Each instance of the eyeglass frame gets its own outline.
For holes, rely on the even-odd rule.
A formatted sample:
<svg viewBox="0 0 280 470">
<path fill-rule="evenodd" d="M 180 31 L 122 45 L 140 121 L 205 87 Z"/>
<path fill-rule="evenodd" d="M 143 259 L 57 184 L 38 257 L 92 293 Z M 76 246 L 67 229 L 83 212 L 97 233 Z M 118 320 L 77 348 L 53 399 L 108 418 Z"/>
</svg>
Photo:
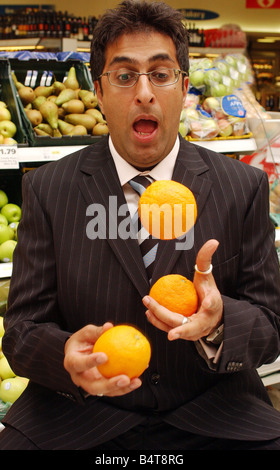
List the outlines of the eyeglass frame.
<svg viewBox="0 0 280 470">
<path fill-rule="evenodd" d="M 103 76 L 107 76 L 110 85 L 115 86 L 121 88 L 130 88 L 137 84 L 138 80 L 141 75 L 146 75 L 151 83 L 155 86 L 159 87 L 163 87 L 172 85 L 178 82 L 180 74 L 188 76 L 187 72 L 184 71 L 180 69 L 170 68 L 164 68 L 167 70 L 173 70 L 175 74 L 177 71 L 178 73 L 177 79 L 174 82 L 166 84 L 159 85 L 154 83 L 151 78 L 151 74 L 157 71 L 158 70 L 153 70 L 149 72 L 137 72 L 130 70 L 126 70 L 129 72 L 133 72 L 136 76 L 136 82 L 131 85 L 119 85 L 115 84 L 110 81 L 110 75 L 112 72 L 116 72 L 121 69 L 114 70 L 105 72 L 97 77 L 99 81 Z"/>
</svg>

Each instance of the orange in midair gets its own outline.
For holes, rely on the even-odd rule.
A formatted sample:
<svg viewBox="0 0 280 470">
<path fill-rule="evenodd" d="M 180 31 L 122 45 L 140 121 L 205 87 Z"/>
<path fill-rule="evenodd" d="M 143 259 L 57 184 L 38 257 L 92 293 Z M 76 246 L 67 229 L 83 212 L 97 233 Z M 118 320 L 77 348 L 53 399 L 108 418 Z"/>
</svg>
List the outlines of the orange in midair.
<svg viewBox="0 0 280 470">
<path fill-rule="evenodd" d="M 138 210 L 140 219 L 142 224 L 148 232 L 156 238 L 166 240 L 178 238 L 187 232 L 194 226 L 197 216 L 197 207 L 195 198 L 191 190 L 182 184 L 172 180 L 160 180 L 152 183 L 144 192 L 140 197 Z"/>
<path fill-rule="evenodd" d="M 112 327 L 103 333 L 98 339 L 94 345 L 93 352 L 104 352 L 108 358 L 107 362 L 98 366 L 98 369 L 103 376 L 108 378 L 123 374 L 127 375 L 131 379 L 140 376 L 145 370 L 148 367 L 151 355 L 151 347 L 147 338 L 137 329 L 134 326 L 123 324 Z"/>
<path fill-rule="evenodd" d="M 186 316 L 190 316 L 197 311 L 198 302 L 198 298 L 196 290 L 192 281 L 181 275 L 177 274 L 171 274 L 159 278 L 151 288 L 149 295 L 157 301 L 161 305 L 165 307 L 169 310 Z"/>
</svg>

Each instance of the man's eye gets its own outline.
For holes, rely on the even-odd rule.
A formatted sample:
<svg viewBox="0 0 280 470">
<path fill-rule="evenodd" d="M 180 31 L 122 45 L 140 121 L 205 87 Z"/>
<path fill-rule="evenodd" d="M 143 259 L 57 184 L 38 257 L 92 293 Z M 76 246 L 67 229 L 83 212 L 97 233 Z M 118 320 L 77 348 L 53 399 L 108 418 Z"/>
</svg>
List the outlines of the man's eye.
<svg viewBox="0 0 280 470">
<path fill-rule="evenodd" d="M 122 82 L 128 81 L 133 78 L 133 75 L 131 73 L 125 72 L 127 73 L 122 73 L 117 76 L 117 79 L 120 81 L 124 81 Z"/>
<path fill-rule="evenodd" d="M 167 72 L 163 71 L 156 71 L 152 73 L 153 77 L 153 78 L 157 79 L 155 80 L 163 81 L 167 80 L 169 78 L 169 74 Z"/>
</svg>

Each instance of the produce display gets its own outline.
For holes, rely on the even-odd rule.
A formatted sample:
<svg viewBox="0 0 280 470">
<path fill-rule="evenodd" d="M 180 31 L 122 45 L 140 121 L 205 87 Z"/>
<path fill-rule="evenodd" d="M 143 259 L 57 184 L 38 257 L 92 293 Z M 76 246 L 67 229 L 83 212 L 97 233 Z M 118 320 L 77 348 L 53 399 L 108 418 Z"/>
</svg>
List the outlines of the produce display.
<svg viewBox="0 0 280 470">
<path fill-rule="evenodd" d="M 33 89 L 32 87 L 26 86 L 17 79 L 15 73 L 12 74 L 15 85 L 26 115 L 32 126 L 35 133 L 40 136 L 60 137 L 67 136 L 79 136 L 92 135 L 97 136 L 108 134 L 108 128 L 101 112 L 97 109 L 98 103 L 97 98 L 93 91 L 82 89 L 77 79 L 76 71 L 74 65 L 70 68 L 66 79 L 62 82 L 56 80 L 50 85 L 40 85 Z"/>
<path fill-rule="evenodd" d="M 29 381 L 27 378 L 18 376 L 13 372 L 2 350 L 2 339 L 4 332 L 3 318 L 4 317 L 0 316 L 0 338 L 1 342 L 0 347 L 0 399 L 3 403 L 8 404 L 13 404 L 20 396 L 27 386 Z"/>
<path fill-rule="evenodd" d="M 21 208 L 16 204 L 9 202 L 7 195 L 4 191 L 0 189 L 0 263 L 7 262 L 12 262 L 14 250 L 17 244 L 17 229 L 21 216 Z"/>
<path fill-rule="evenodd" d="M 228 55 L 214 60 L 206 58 L 191 61 L 189 79 L 190 83 L 188 92 L 184 107 L 181 116 L 179 131 L 183 137 L 199 140 L 210 140 L 216 138 L 225 138 L 249 135 L 249 131 L 246 119 L 246 109 L 239 94 L 237 92 L 250 78 L 251 71 L 250 66 L 245 56 L 240 54 L 236 55 Z"/>
<path fill-rule="evenodd" d="M 17 127 L 16 125 L 12 120 L 12 116 L 7 103 L 4 101 L 0 101 L 0 145 L 12 145 L 17 144 L 17 142 L 14 138 L 15 135 L 17 131 Z"/>
</svg>

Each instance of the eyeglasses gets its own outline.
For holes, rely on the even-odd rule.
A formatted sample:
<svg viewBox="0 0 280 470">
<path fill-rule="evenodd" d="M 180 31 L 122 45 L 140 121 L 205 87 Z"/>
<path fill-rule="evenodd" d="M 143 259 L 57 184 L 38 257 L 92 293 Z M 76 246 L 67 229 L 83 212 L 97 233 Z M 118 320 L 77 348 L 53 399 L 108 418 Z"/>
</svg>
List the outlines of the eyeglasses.
<svg viewBox="0 0 280 470">
<path fill-rule="evenodd" d="M 149 72 L 142 72 L 140 73 L 126 69 L 122 69 L 111 71 L 106 72 L 100 75 L 98 78 L 99 79 L 104 76 L 107 76 L 110 84 L 114 86 L 121 87 L 131 87 L 135 85 L 139 79 L 140 75 L 146 75 L 152 84 L 158 87 L 168 86 L 177 83 L 179 79 L 180 74 L 187 75 L 187 73 L 179 69 L 162 68 Z"/>
</svg>

